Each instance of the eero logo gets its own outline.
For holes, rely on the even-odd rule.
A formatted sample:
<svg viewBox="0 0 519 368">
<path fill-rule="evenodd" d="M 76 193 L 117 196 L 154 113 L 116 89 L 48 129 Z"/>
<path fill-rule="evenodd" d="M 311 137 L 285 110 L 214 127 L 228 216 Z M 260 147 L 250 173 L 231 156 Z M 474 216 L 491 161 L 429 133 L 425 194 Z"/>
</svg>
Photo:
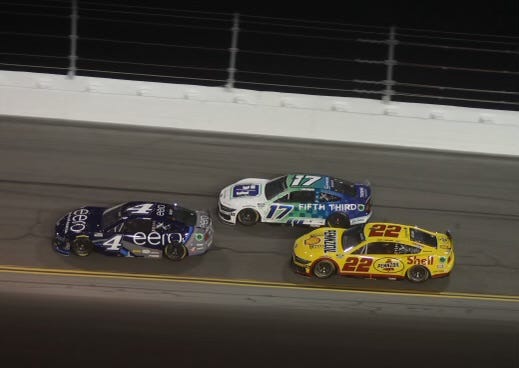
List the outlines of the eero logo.
<svg viewBox="0 0 519 368">
<path fill-rule="evenodd" d="M 86 229 L 86 221 L 88 217 L 89 211 L 86 209 L 78 209 L 68 216 L 71 222 L 70 229 L 72 232 L 79 233 Z"/>
<path fill-rule="evenodd" d="M 143 232 L 138 232 L 132 235 L 126 235 L 133 238 L 133 243 L 140 246 L 150 245 L 155 246 L 161 245 L 164 246 L 171 243 L 177 241 L 183 243 L 183 238 L 181 234 L 177 233 L 161 234 L 157 232 L 151 232 L 147 234 Z M 124 235 L 115 235 L 103 243 L 103 245 L 108 247 L 104 250 L 113 251 L 118 251 L 123 245 L 121 241 Z"/>
</svg>

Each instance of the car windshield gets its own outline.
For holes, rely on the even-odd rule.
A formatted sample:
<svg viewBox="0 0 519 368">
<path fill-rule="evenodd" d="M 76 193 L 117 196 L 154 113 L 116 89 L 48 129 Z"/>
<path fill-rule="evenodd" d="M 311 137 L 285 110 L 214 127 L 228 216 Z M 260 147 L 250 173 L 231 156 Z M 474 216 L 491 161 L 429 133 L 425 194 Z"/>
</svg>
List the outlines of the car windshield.
<svg viewBox="0 0 519 368">
<path fill-rule="evenodd" d="M 174 221 L 179 222 L 188 226 L 195 226 L 197 221 L 197 216 L 196 212 L 177 206 L 175 206 L 174 209 L 172 217 L 173 222 Z"/>
<path fill-rule="evenodd" d="M 342 245 L 344 253 L 349 251 L 360 243 L 365 240 L 363 233 L 363 226 L 356 226 L 350 228 L 343 233 L 342 240 Z"/>
<path fill-rule="evenodd" d="M 102 229 L 107 229 L 114 225 L 116 223 L 121 219 L 121 211 L 124 204 L 125 203 L 123 203 L 108 209 L 107 209 L 103 212 L 102 219 Z"/>
<path fill-rule="evenodd" d="M 282 176 L 284 177 L 277 178 L 270 181 L 266 183 L 265 188 L 265 195 L 267 200 L 269 200 L 285 190 L 287 188 L 286 183 L 286 176 Z"/>
<path fill-rule="evenodd" d="M 437 240 L 436 236 L 430 234 L 419 230 L 411 228 L 410 231 L 410 237 L 412 241 L 430 246 L 437 248 Z"/>
</svg>

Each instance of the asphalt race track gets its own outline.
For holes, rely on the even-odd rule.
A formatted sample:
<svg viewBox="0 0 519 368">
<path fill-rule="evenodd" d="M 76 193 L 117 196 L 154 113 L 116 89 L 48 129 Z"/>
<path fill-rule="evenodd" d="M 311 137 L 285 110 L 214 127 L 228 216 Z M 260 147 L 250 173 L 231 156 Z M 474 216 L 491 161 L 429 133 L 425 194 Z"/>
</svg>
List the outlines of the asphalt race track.
<svg viewBox="0 0 519 368">
<path fill-rule="evenodd" d="M 323 142 L 212 134 L 0 117 L 0 302 L 3 336 L 0 351 L 11 359 L 23 356 L 50 358 L 48 339 L 55 339 L 63 358 L 78 358 L 83 352 L 77 345 L 84 330 L 86 340 L 95 342 L 97 333 L 83 314 L 99 317 L 105 308 L 112 311 L 140 294 L 134 280 L 121 281 L 117 289 L 133 290 L 117 300 L 110 292 L 85 291 L 75 276 L 25 276 L 2 272 L 2 266 L 98 273 L 157 275 L 201 281 L 192 288 L 206 287 L 199 294 L 224 287 L 220 295 L 233 295 L 238 287 L 244 299 L 258 292 L 258 286 L 218 286 L 210 282 L 215 279 L 269 285 L 267 308 L 250 310 L 250 305 L 221 304 L 211 309 L 212 301 L 200 305 L 195 298 L 179 306 L 173 301 L 150 297 L 125 309 L 112 324 L 107 320 L 99 333 L 107 338 L 107 351 L 115 348 L 109 342 L 132 339 L 148 334 L 163 344 L 148 350 L 153 355 L 174 357 L 188 350 L 192 360 L 183 356 L 181 366 L 226 365 L 246 359 L 249 365 L 280 354 L 290 352 L 290 359 L 279 360 L 287 366 L 324 363 L 315 356 L 325 356 L 330 363 L 364 362 L 369 366 L 448 366 L 448 362 L 469 362 L 471 366 L 519 367 L 519 250 L 517 244 L 519 224 L 519 159 L 411 150 Z M 368 179 L 373 186 L 374 220 L 408 223 L 439 231 L 451 229 L 455 239 L 456 266 L 451 277 L 415 285 L 406 281 L 368 280 L 335 277 L 322 282 L 295 274 L 288 264 L 294 238 L 307 232 L 307 228 L 261 224 L 250 228 L 220 224 L 216 218 L 216 197 L 222 187 L 244 177 L 273 177 L 290 172 L 307 172 L 328 174 L 355 181 Z M 84 205 L 112 206 L 127 200 L 174 201 L 192 209 L 210 209 L 215 219 L 215 247 L 205 255 L 174 263 L 163 260 L 125 259 L 94 254 L 86 258 L 60 256 L 51 249 L 53 225 L 62 214 Z M 277 286 L 294 285 L 292 303 L 307 296 L 331 292 L 303 289 L 315 287 L 376 292 L 381 313 L 350 309 L 340 319 L 340 301 L 329 307 L 323 302 L 293 313 L 293 305 L 279 305 L 285 298 Z M 353 300 L 361 306 L 373 294 L 333 294 L 334 300 Z M 216 358 L 213 362 L 196 355 L 195 343 L 201 334 L 206 338 L 200 347 Z M 167 329 L 179 328 L 186 339 L 167 344 Z M 392 319 L 382 310 L 387 300 L 402 307 Z M 129 351 L 119 345 L 121 355 L 139 355 L 140 345 L 131 340 Z M 70 293 L 44 293 L 48 285 L 66 285 Z M 43 333 L 42 320 L 56 321 L 56 329 Z M 136 318 L 136 330 L 128 332 L 122 326 Z M 386 360 L 398 353 L 398 359 L 411 359 L 399 365 Z M 64 341 L 58 331 L 67 330 L 76 339 Z M 168 320 L 164 324 L 150 323 L 154 330 L 146 332 L 149 320 Z M 437 295 L 449 296 L 439 306 L 432 302 Z M 370 351 L 382 354 L 377 365 L 370 357 Z M 33 338 L 20 335 L 20 329 L 31 329 Z M 211 326 L 211 333 L 201 333 L 203 322 Z M 89 288 L 104 282 L 92 277 Z M 176 317 L 174 323 L 168 319 L 168 307 Z M 45 350 L 31 347 L 47 341 Z M 488 296 L 503 300 L 478 302 Z M 208 348 L 206 343 L 213 340 L 219 343 Z M 347 355 L 350 346 L 357 354 Z M 155 283 L 147 280 L 145 290 Z M 20 291 L 38 289 L 38 293 Z M 110 356 L 116 362 L 120 354 Z M 339 326 L 347 326 L 347 334 Z M 40 306 L 31 314 L 31 307 Z M 263 358 L 255 360 L 253 353 Z"/>
</svg>

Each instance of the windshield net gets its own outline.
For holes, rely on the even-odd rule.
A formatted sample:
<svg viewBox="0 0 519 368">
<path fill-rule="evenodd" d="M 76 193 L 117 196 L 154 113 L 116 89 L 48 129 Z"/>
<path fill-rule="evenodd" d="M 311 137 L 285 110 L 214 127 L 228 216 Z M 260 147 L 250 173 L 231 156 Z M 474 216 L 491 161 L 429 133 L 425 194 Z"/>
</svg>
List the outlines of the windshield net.
<svg viewBox="0 0 519 368">
<path fill-rule="evenodd" d="M 286 183 L 286 176 L 281 177 L 268 182 L 265 186 L 265 193 L 266 199 L 270 200 L 271 199 L 277 195 L 282 192 L 287 188 Z"/>
</svg>

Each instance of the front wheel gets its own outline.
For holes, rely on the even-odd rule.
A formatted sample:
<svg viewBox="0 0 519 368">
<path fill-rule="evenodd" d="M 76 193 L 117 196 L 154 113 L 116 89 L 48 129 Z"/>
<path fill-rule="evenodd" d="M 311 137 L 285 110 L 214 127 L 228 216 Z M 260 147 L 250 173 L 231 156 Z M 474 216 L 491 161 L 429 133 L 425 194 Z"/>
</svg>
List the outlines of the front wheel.
<svg viewBox="0 0 519 368">
<path fill-rule="evenodd" d="M 328 278 L 333 275 L 336 271 L 336 269 L 335 265 L 332 261 L 328 260 L 324 259 L 326 260 L 321 260 L 317 262 L 313 268 L 313 273 L 316 277 L 321 279 Z"/>
<path fill-rule="evenodd" d="M 412 267 L 407 271 L 407 277 L 409 281 L 413 282 L 418 283 L 426 281 L 429 277 L 429 272 L 427 268 L 421 265 L 417 265 Z"/>
<path fill-rule="evenodd" d="M 346 214 L 340 213 L 332 213 L 334 214 L 330 215 L 326 222 L 327 226 L 331 227 L 342 228 L 346 228 L 350 226 L 350 222 L 348 217 Z"/>
<path fill-rule="evenodd" d="M 164 254 L 169 260 L 176 261 L 180 261 L 184 258 L 186 257 L 188 252 L 186 247 L 182 244 L 178 243 L 171 243 L 166 245 L 164 249 Z"/>
<path fill-rule="evenodd" d="M 78 236 L 72 241 L 71 246 L 71 250 L 75 255 L 83 257 L 87 256 L 92 252 L 94 247 L 93 244 L 87 236 Z"/>
<path fill-rule="evenodd" d="M 240 211 L 237 216 L 237 220 L 243 225 L 247 226 L 251 226 L 255 224 L 259 221 L 260 217 L 258 212 L 253 209 L 247 208 Z"/>
</svg>

